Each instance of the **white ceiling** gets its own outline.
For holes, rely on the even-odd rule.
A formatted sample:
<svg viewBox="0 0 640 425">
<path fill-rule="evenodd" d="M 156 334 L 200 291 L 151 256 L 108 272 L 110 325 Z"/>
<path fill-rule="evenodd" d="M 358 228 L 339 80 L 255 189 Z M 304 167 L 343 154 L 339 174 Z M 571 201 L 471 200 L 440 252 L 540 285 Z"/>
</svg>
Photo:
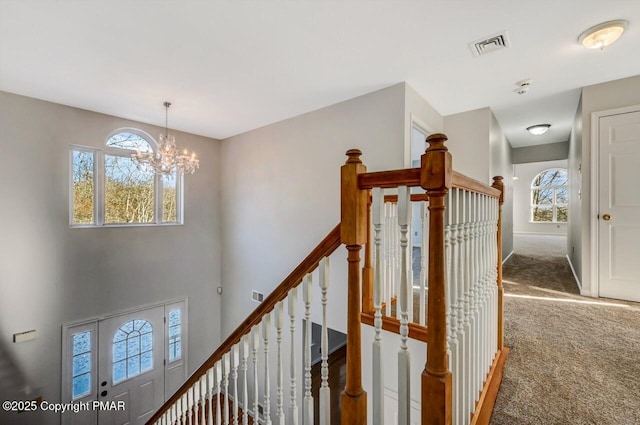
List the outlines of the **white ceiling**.
<svg viewBox="0 0 640 425">
<path fill-rule="evenodd" d="M 164 125 L 163 100 L 173 101 L 169 122 L 172 128 L 221 139 L 404 81 L 408 82 L 443 115 L 491 106 L 513 147 L 567 140 L 579 95 L 579 87 L 640 74 L 640 0 L 517 0 L 330 1 L 310 0 L 288 1 L 214 1 L 174 0 L 48 1 L 0 0 L 0 90 L 11 92 L 148 123 Z M 579 34 L 590 26 L 612 19 L 626 19 L 631 24 L 619 42 L 603 51 L 590 51 L 575 42 Z M 512 47 L 475 58 L 467 43 L 506 30 Z M 553 124 L 547 135 L 535 139 L 524 132 L 524 127 L 542 122 Z M 527 95 L 514 94 L 515 81 L 531 77 L 534 83 Z"/>
</svg>

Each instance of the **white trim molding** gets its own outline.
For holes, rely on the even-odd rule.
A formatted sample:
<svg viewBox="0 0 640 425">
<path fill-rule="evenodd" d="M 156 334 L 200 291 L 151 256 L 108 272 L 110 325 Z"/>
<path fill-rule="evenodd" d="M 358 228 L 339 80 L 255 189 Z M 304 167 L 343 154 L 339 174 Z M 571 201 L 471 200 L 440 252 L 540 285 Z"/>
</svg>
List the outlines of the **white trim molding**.
<svg viewBox="0 0 640 425">
<path fill-rule="evenodd" d="M 640 111 L 640 104 L 600 111 L 595 111 L 590 114 L 591 121 L 590 160 L 591 169 L 590 178 L 590 191 L 589 216 L 588 225 L 589 223 L 590 248 L 587 273 L 590 278 L 590 283 L 589 287 L 581 288 L 581 294 L 586 296 L 599 297 L 599 248 L 598 225 L 599 201 L 599 119 L 603 117 L 616 115 L 633 112 Z"/>
</svg>

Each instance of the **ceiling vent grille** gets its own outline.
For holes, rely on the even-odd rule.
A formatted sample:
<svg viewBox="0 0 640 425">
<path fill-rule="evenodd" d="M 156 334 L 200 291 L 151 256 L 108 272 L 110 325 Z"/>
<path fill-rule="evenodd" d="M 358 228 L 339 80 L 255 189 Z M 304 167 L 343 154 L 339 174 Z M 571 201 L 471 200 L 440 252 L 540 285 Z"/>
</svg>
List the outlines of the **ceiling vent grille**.
<svg viewBox="0 0 640 425">
<path fill-rule="evenodd" d="M 503 30 L 503 32 L 489 36 L 468 44 L 472 52 L 476 57 L 492 52 L 504 49 L 510 47 L 510 44 L 507 32 Z"/>
</svg>

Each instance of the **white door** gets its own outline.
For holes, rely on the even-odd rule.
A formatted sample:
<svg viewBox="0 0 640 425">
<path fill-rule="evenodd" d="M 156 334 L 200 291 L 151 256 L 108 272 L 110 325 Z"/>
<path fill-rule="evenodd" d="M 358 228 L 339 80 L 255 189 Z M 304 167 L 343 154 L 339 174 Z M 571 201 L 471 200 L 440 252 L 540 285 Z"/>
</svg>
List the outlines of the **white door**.
<svg viewBox="0 0 640 425">
<path fill-rule="evenodd" d="M 98 401 L 103 402 L 98 414 L 98 425 L 133 425 L 144 424 L 163 403 L 164 391 L 164 348 L 165 344 L 164 319 L 164 306 L 152 308 L 122 315 L 100 321 L 98 329 L 100 352 L 98 363 Z"/>
<path fill-rule="evenodd" d="M 599 296 L 640 302 L 640 257 L 637 246 L 640 242 L 640 111 L 599 117 L 599 212 L 598 228 L 599 248 L 598 256 L 599 278 Z"/>
</svg>

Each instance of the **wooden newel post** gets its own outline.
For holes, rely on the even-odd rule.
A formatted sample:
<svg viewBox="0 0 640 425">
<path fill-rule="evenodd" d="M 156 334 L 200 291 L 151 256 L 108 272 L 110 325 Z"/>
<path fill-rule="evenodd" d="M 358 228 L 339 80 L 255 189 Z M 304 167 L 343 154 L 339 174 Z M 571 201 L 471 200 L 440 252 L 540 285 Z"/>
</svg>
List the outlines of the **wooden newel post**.
<svg viewBox="0 0 640 425">
<path fill-rule="evenodd" d="M 346 385 L 342 397 L 341 423 L 347 425 L 367 425 L 367 406 L 366 393 L 362 387 L 361 346 L 361 331 L 360 308 L 361 304 L 360 283 L 360 250 L 367 241 L 367 215 L 368 191 L 358 189 L 358 175 L 366 172 L 366 168 L 360 160 L 361 150 L 352 149 L 346 152 L 348 158 L 345 165 L 341 166 L 341 242 L 346 245 L 348 253 L 347 348 L 346 371 Z"/>
<path fill-rule="evenodd" d="M 427 343 L 427 360 L 425 369 L 422 374 L 422 425 L 450 425 L 452 421 L 452 376 L 448 366 L 448 357 L 446 349 L 447 336 L 445 286 L 445 248 L 444 237 L 445 197 L 452 184 L 452 158 L 445 144 L 447 137 L 443 134 L 432 134 L 427 139 L 429 146 L 421 158 L 421 186 L 426 189 L 429 197 L 429 245 Z"/>
<path fill-rule="evenodd" d="M 503 176 L 494 176 L 492 187 L 496 189 L 500 190 L 497 230 L 497 275 L 498 297 L 498 334 L 497 349 L 502 351 L 504 344 L 504 329 L 503 306 L 504 289 L 502 279 L 502 212 L 504 200 L 504 191 Z"/>
</svg>

